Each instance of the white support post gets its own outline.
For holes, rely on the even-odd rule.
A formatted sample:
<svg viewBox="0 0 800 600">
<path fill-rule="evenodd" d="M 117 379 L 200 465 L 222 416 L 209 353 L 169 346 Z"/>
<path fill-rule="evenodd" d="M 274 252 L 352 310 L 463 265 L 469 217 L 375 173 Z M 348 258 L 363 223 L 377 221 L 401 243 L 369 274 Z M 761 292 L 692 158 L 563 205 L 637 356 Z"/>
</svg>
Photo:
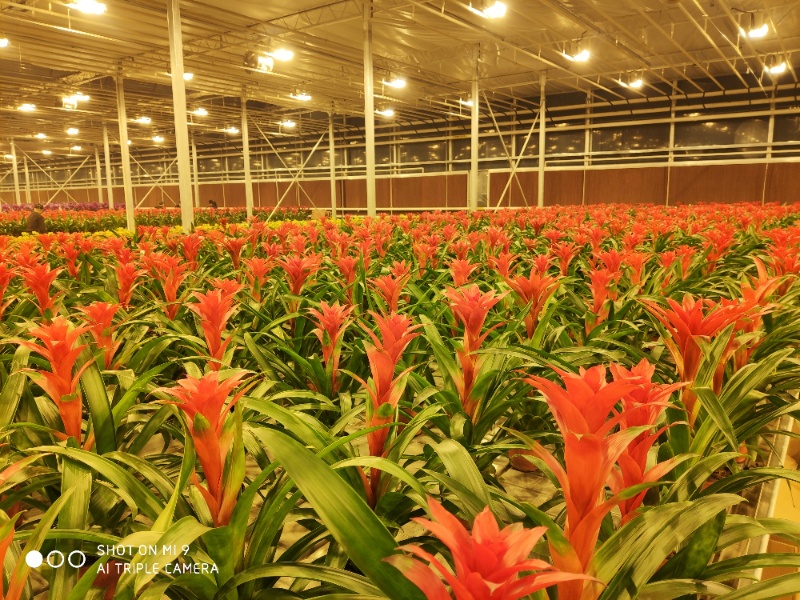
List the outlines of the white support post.
<svg viewBox="0 0 800 600">
<path fill-rule="evenodd" d="M 479 155 L 479 71 L 480 47 L 476 45 L 473 60 L 473 74 L 471 99 L 472 103 L 471 110 L 470 161 L 470 167 L 468 183 L 468 199 L 467 206 L 468 210 L 473 211 L 477 209 L 478 205 L 478 171 L 479 165 L 478 161 Z"/>
<path fill-rule="evenodd" d="M 241 117 L 242 121 L 241 128 L 241 136 L 243 147 L 244 179 L 246 212 L 248 217 L 253 217 L 253 194 L 250 159 L 249 135 L 246 103 L 247 105 L 246 92 L 243 86 L 241 104 Z"/>
<path fill-rule="evenodd" d="M 537 182 L 537 206 L 541 208 L 544 204 L 545 165 L 546 145 L 546 74 L 540 75 L 540 97 L 539 130 L 539 160 Z"/>
<path fill-rule="evenodd" d="M 676 100 L 673 96 L 671 100 L 669 127 L 669 134 L 668 159 L 665 196 L 665 206 L 669 206 L 671 178 L 671 173 L 674 161 L 675 122 L 676 110 Z M 675 88 L 675 82 L 673 82 L 673 88 Z"/>
<path fill-rule="evenodd" d="M 96 178 L 98 203 L 102 204 L 103 202 L 102 170 L 99 154 L 99 150 L 96 145 L 94 149 L 95 156 Z"/>
<path fill-rule="evenodd" d="M 15 142 L 11 139 L 12 169 L 15 198 L 16 205 L 21 205 L 21 195 L 19 181 L 19 177 Z"/>
<path fill-rule="evenodd" d="M 374 100 L 373 65 L 372 56 L 372 22 L 373 0 L 364 0 L 363 24 L 364 68 L 364 89 L 365 107 L 364 112 L 366 140 L 365 152 L 366 158 L 366 200 L 368 216 L 376 216 L 376 211 L 375 155 L 375 123 Z"/>
<path fill-rule="evenodd" d="M 183 54 L 180 9 L 180 0 L 167 0 L 167 23 L 169 35 L 170 53 L 170 65 L 172 80 L 173 107 L 178 170 L 179 196 L 180 200 L 182 229 L 186 233 L 190 232 L 194 221 L 188 127 L 187 122 L 187 112 Z"/>
<path fill-rule="evenodd" d="M 194 204 L 195 208 L 200 206 L 199 177 L 197 149 L 194 136 L 192 136 L 191 141 L 192 163 L 194 191 Z"/>
<path fill-rule="evenodd" d="M 25 179 L 25 185 L 26 203 L 30 204 L 32 203 L 30 178 L 28 166 L 27 157 L 23 155 L 23 164 Z"/>
<path fill-rule="evenodd" d="M 329 158 L 330 180 L 331 208 L 331 217 L 335 218 L 337 214 L 337 201 L 336 178 L 335 147 L 333 118 L 333 114 L 332 110 L 329 114 L 329 130 L 328 134 L 329 142 Z"/>
<path fill-rule="evenodd" d="M 128 144 L 127 121 L 124 91 L 124 82 L 121 75 L 116 78 L 116 87 L 118 116 L 119 136 L 123 181 L 123 185 L 125 204 L 127 229 L 135 233 L 134 200 L 130 162 L 130 154 Z M 110 168 L 108 174 L 110 177 Z"/>
<path fill-rule="evenodd" d="M 107 125 L 103 122 L 104 164 L 105 162 L 106 184 L 108 207 L 110 209 L 114 209 L 113 186 L 113 179 L 111 165 L 110 148 Z"/>
</svg>

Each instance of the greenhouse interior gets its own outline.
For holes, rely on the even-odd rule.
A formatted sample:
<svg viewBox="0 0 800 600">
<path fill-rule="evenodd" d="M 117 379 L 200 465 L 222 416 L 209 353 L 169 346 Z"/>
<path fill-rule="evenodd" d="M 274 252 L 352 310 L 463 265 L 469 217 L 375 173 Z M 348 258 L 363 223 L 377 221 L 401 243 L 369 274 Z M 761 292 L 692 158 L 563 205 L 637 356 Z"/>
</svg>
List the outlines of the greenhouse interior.
<svg viewBox="0 0 800 600">
<path fill-rule="evenodd" d="M 248 0 L 0 0 L 0 530 L 0 600 L 799 600 L 800 582 L 800 3 L 796 0 Z"/>
</svg>

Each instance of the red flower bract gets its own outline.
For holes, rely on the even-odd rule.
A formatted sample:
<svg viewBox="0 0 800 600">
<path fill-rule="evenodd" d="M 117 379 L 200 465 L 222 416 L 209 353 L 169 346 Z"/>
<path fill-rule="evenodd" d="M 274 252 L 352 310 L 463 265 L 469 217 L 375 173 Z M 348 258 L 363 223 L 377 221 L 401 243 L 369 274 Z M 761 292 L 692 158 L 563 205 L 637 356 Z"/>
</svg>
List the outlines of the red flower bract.
<svg viewBox="0 0 800 600">
<path fill-rule="evenodd" d="M 80 442 L 82 421 L 82 401 L 78 386 L 81 375 L 92 363 L 88 362 L 75 371 L 76 361 L 86 345 L 78 343 L 80 337 L 89 327 L 72 327 L 69 321 L 61 317 L 56 317 L 51 323 L 34 328 L 29 331 L 30 335 L 38 339 L 42 345 L 27 341 L 17 342 L 37 353 L 50 363 L 51 371 L 29 369 L 25 370 L 31 377 L 45 392 L 56 405 L 62 418 L 65 434 L 74 438 Z"/>
<path fill-rule="evenodd" d="M 471 535 L 456 517 L 448 512 L 432 497 L 427 502 L 434 521 L 418 518 L 412 519 L 426 528 L 449 548 L 453 561 L 452 570 L 418 545 L 408 544 L 401 548 L 427 563 L 402 555 L 392 556 L 386 559 L 422 590 L 428 600 L 517 600 L 556 583 L 589 578 L 582 575 L 560 572 L 545 561 L 527 558 L 545 531 L 544 527 L 526 529 L 517 524 L 500 529 L 494 516 L 487 506 L 475 519 Z M 531 574 L 521 576 L 524 571 Z"/>
</svg>

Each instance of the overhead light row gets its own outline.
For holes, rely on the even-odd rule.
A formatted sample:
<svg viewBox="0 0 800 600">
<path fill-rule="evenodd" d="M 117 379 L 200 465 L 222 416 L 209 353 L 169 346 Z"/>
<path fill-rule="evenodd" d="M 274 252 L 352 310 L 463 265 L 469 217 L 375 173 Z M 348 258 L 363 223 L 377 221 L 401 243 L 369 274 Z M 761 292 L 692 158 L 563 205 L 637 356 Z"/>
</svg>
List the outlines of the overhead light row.
<svg viewBox="0 0 800 600">
<path fill-rule="evenodd" d="M 106 5 L 95 0 L 74 0 L 70 3 L 66 7 L 77 10 L 86 14 L 92 14 L 96 15 L 103 14 L 106 10 Z"/>
<path fill-rule="evenodd" d="M 484 18 L 491 19 L 495 19 L 504 17 L 507 11 L 506 5 L 498 0 L 493 2 L 490 0 L 477 0 L 474 7 L 471 1 L 467 8 L 473 13 Z"/>
</svg>

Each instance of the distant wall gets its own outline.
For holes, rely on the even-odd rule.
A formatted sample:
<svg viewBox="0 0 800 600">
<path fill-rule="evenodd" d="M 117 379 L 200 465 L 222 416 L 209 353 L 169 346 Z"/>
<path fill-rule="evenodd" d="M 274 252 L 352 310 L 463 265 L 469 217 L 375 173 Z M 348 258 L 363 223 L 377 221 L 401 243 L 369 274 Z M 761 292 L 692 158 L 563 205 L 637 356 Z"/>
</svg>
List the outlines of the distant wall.
<svg viewBox="0 0 800 600">
<path fill-rule="evenodd" d="M 561 168 L 545 172 L 544 205 L 585 205 L 611 203 L 669 205 L 723 202 L 800 202 L 800 161 L 794 162 L 655 166 L 593 169 Z M 461 171 L 439 174 L 379 177 L 376 182 L 376 202 L 379 210 L 457 209 L 466 207 L 468 174 Z M 253 183 L 254 205 L 273 206 L 282 198 L 281 205 L 326 208 L 331 206 L 330 187 L 328 179 L 294 181 L 258 181 Z M 508 185 L 510 172 L 497 170 L 490 173 L 487 199 L 490 206 L 511 207 L 536 206 L 538 174 L 537 170 L 519 170 Z M 219 206 L 236 207 L 245 205 L 244 182 L 200 183 L 200 204 L 205 207 L 209 199 L 215 199 Z M 360 210 L 366 208 L 366 186 L 363 177 L 336 181 L 337 208 Z M 33 190 L 31 196 L 34 203 L 98 202 L 97 187 L 60 190 Z M 135 202 L 143 207 L 155 207 L 162 199 L 166 207 L 179 204 L 178 185 L 134 186 Z M 0 191 L 0 202 L 14 204 L 14 192 Z M 115 204 L 122 205 L 124 201 L 122 187 L 114 187 Z M 25 203 L 24 189 L 21 196 Z"/>
</svg>

